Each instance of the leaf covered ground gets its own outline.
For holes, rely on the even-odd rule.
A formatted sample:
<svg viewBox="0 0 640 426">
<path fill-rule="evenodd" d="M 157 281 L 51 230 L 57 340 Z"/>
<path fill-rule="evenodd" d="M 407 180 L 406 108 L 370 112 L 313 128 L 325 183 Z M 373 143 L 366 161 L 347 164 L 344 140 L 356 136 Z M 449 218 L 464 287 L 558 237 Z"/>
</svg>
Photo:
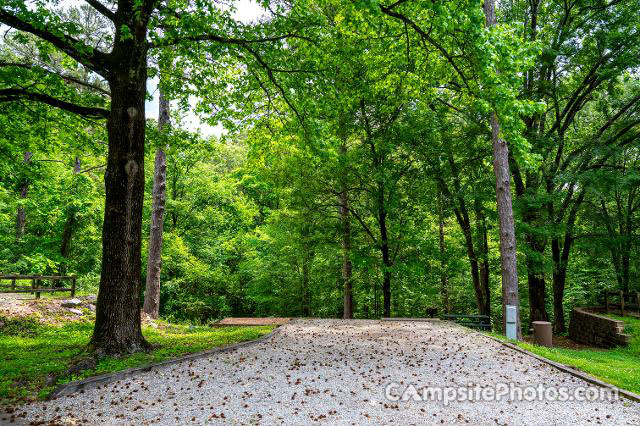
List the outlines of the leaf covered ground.
<svg viewBox="0 0 640 426">
<path fill-rule="evenodd" d="M 203 351 L 212 348 L 254 339 L 270 332 L 274 328 L 270 326 L 250 327 L 227 327 L 215 329 L 204 326 L 180 325 L 157 322 L 143 324 L 143 333 L 154 348 L 151 352 L 143 352 L 117 358 L 107 357 L 94 361 L 85 350 L 93 329 L 92 317 L 62 324 L 44 324 L 39 317 L 0 317 L 0 402 L 13 402 L 43 398 L 60 384 L 96 375 L 149 364 L 191 353 Z"/>
</svg>

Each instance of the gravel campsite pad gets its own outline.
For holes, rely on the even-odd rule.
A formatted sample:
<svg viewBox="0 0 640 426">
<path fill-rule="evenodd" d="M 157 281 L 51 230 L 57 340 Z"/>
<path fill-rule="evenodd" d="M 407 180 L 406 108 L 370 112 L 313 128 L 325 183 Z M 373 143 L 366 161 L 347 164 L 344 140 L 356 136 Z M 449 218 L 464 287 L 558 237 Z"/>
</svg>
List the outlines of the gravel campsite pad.
<svg viewBox="0 0 640 426">
<path fill-rule="evenodd" d="M 386 385 L 395 382 L 400 390 L 412 383 L 418 388 L 429 386 L 466 386 L 471 383 L 494 387 L 499 382 L 512 382 L 521 386 L 561 386 L 572 389 L 587 383 L 470 331 L 447 323 L 320 320 L 298 320 L 284 326 L 270 339 L 229 352 L 150 371 L 132 378 L 52 401 L 31 404 L 18 410 L 19 420 L 29 422 L 52 421 L 56 424 L 240 424 L 286 424 L 299 425 L 316 423 L 345 425 L 378 424 L 562 425 L 595 424 L 640 425 L 640 404 L 625 400 L 588 402 L 511 401 L 507 398 L 499 401 L 452 402 L 446 407 L 442 402 L 409 400 L 394 402 L 385 397 Z"/>
</svg>

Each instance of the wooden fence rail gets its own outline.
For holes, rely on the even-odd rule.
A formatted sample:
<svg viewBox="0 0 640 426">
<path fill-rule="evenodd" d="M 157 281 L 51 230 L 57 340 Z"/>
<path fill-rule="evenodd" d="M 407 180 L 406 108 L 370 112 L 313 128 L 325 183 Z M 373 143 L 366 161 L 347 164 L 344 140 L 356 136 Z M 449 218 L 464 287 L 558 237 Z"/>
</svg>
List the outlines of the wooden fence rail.
<svg viewBox="0 0 640 426">
<path fill-rule="evenodd" d="M 612 309 L 616 309 L 620 310 L 621 316 L 625 316 L 625 313 L 632 310 L 637 311 L 640 316 L 640 291 L 632 292 L 614 291 L 606 290 L 604 292 L 604 296 L 605 312 L 610 313 Z M 614 298 L 618 298 L 618 303 L 614 303 Z M 633 302 L 635 299 L 635 305 Z"/>
<path fill-rule="evenodd" d="M 64 276 L 40 275 L 0 274 L 0 293 L 30 293 L 35 294 L 36 299 L 39 299 L 42 292 L 64 292 L 68 291 L 71 293 L 71 297 L 74 297 L 76 292 L 76 283 L 77 279 L 75 275 Z M 53 281 L 63 281 L 67 280 L 71 282 L 71 287 L 53 287 Z M 42 281 L 51 281 L 51 287 L 42 287 Z M 21 281 L 30 281 L 30 285 L 17 285 Z M 2 281 L 7 281 L 7 280 L 11 281 L 11 284 L 3 284 Z"/>
</svg>

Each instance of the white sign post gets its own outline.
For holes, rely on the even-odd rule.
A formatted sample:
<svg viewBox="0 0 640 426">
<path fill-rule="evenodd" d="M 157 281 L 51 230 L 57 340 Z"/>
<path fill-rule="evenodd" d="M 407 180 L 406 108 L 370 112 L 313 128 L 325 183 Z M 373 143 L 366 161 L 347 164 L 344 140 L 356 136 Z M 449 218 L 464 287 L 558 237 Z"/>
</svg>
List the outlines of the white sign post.
<svg viewBox="0 0 640 426">
<path fill-rule="evenodd" d="M 505 307 L 506 321 L 506 337 L 509 339 L 517 340 L 517 307 L 513 305 L 508 305 Z"/>
</svg>

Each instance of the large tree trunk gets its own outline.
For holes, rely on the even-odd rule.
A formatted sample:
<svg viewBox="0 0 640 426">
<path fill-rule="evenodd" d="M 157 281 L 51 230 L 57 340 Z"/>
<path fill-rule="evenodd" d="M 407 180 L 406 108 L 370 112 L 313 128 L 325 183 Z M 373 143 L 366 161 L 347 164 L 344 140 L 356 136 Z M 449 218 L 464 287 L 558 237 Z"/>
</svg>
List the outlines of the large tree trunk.
<svg viewBox="0 0 640 426">
<path fill-rule="evenodd" d="M 116 33 L 112 58 L 116 66 L 109 77 L 111 96 L 111 109 L 107 124 L 108 138 L 108 156 L 105 177 L 105 208 L 102 238 L 102 269 L 96 309 L 96 320 L 90 346 L 98 353 L 129 353 L 149 348 L 141 332 L 140 309 L 141 253 L 141 230 L 144 189 L 145 97 L 146 91 L 147 63 L 146 25 L 127 21 L 135 18 L 122 13 L 116 21 Z M 128 24 L 134 36 L 128 38 L 123 36 L 118 29 Z"/>
<path fill-rule="evenodd" d="M 339 196 L 339 209 L 341 226 L 342 242 L 342 252 L 343 256 L 342 267 L 343 293 L 343 319 L 353 319 L 352 273 L 351 250 L 350 216 L 349 211 L 349 204 L 348 195 L 345 184 L 343 184 Z M 340 146 L 340 154 L 344 156 L 347 149 L 344 143 Z"/>
<path fill-rule="evenodd" d="M 439 192 L 438 201 L 439 236 L 439 247 L 440 265 L 441 297 L 441 301 L 444 313 L 447 314 L 450 312 L 449 299 L 449 291 L 446 254 L 444 223 L 444 219 L 443 196 L 442 192 Z"/>
<path fill-rule="evenodd" d="M 497 116 L 494 111 L 491 115 L 491 122 L 494 172 L 496 180 L 496 189 L 497 211 L 499 219 L 503 306 L 503 327 L 506 331 L 506 305 L 515 306 L 517 315 L 516 325 L 518 341 L 522 338 L 521 333 L 519 309 L 518 280 L 516 250 L 515 228 L 510 181 L 509 155 L 507 143 L 499 137 L 500 127 Z M 493 26 L 495 22 L 495 0 L 485 0 L 484 7 L 487 27 Z"/>
<path fill-rule="evenodd" d="M 521 333 L 519 309 L 518 281 L 515 230 L 510 183 L 510 175 L 508 159 L 508 147 L 505 141 L 499 138 L 499 125 L 495 112 L 491 117 L 494 174 L 496 178 L 496 187 L 497 209 L 499 220 L 502 287 L 503 301 L 503 327 L 506 331 L 506 305 L 516 306 L 517 318 L 516 324 L 518 341 L 522 338 Z M 489 3 L 493 0 L 487 0 L 485 4 Z"/>
<path fill-rule="evenodd" d="M 164 215 L 166 195 L 166 155 L 161 146 L 156 149 L 154 168 L 154 177 L 152 195 L 152 207 L 146 285 L 143 312 L 153 318 L 158 318 L 159 314 L 160 292 L 160 279 L 161 275 L 163 236 Z M 160 90 L 159 99 L 159 110 L 158 127 L 160 134 L 170 123 L 169 101 L 164 97 L 162 90 Z"/>
<path fill-rule="evenodd" d="M 26 212 L 23 206 L 19 205 L 17 209 L 16 218 L 16 239 L 20 239 L 24 235 L 26 224 Z M 20 191 L 20 199 L 26 199 L 28 195 L 29 181 L 26 176 L 21 186 Z M 23 164 L 28 166 L 31 162 L 31 160 L 33 153 L 31 152 L 24 152 L 23 159 Z"/>
</svg>

